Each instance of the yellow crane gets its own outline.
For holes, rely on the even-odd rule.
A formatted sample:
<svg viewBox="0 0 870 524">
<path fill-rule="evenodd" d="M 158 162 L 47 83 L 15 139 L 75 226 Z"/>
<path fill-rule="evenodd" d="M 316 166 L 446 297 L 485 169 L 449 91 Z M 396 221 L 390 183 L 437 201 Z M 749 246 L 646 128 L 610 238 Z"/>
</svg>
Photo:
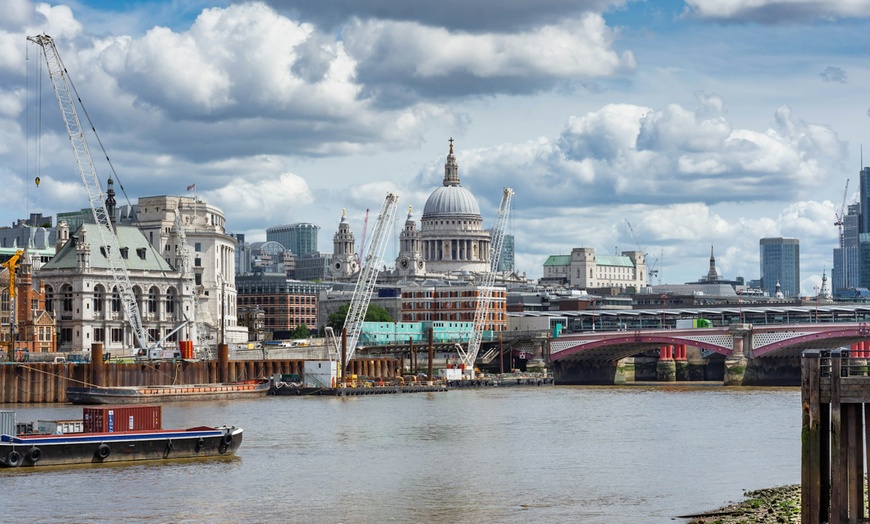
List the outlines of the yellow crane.
<svg viewBox="0 0 870 524">
<path fill-rule="evenodd" d="M 15 254 L 8 260 L 0 264 L 0 266 L 8 269 L 9 275 L 9 293 L 11 305 L 10 306 L 10 335 L 8 345 L 8 361 L 14 361 L 14 340 L 15 318 L 15 297 L 16 293 L 15 276 L 19 259 L 23 253 L 23 250 L 17 250 Z"/>
</svg>

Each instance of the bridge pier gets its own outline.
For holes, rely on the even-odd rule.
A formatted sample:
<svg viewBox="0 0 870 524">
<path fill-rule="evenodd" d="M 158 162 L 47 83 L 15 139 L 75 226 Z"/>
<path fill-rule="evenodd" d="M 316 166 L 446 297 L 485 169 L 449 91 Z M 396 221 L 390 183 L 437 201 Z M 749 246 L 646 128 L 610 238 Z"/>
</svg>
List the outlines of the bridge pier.
<svg viewBox="0 0 870 524">
<path fill-rule="evenodd" d="M 673 357 L 674 345 L 666 345 L 661 347 L 659 359 L 656 366 L 656 377 L 658 382 L 673 382 L 677 380 L 676 375 L 676 364 Z"/>
</svg>

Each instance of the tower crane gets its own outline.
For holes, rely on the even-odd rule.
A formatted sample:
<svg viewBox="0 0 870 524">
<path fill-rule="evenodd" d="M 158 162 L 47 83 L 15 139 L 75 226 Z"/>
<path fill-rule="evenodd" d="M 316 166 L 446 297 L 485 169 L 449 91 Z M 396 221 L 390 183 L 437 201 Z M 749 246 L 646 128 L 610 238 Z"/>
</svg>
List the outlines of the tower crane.
<svg viewBox="0 0 870 524">
<path fill-rule="evenodd" d="M 354 354 L 371 297 L 382 263 L 382 259 L 386 245 L 386 235 L 389 229 L 389 225 L 394 221 L 398 205 L 398 196 L 392 193 L 388 193 L 376 222 L 368 248 L 364 252 L 364 257 L 345 320 L 347 356 L 347 361 L 351 360 Z"/>
<path fill-rule="evenodd" d="M 47 64 L 49 75 L 74 154 L 76 163 L 85 188 L 100 238 L 101 246 L 104 250 L 113 279 L 118 289 L 125 313 L 141 352 L 150 350 L 146 333 L 126 266 L 122 258 L 119 243 L 110 217 L 105 204 L 105 200 L 76 109 L 71 90 L 75 90 L 53 40 L 50 36 L 43 34 L 26 38 L 41 47 Z M 76 95 L 81 104 L 81 99 Z"/>
<path fill-rule="evenodd" d="M 504 188 L 495 224 L 491 231 L 490 254 L 490 270 L 484 274 L 481 283 L 478 287 L 479 293 L 472 331 L 469 340 L 467 349 L 463 349 L 461 345 L 457 345 L 460 360 L 465 366 L 466 374 L 474 375 L 474 364 L 479 352 L 487 319 L 492 302 L 494 281 L 502 255 L 505 227 L 509 219 L 511 202 L 514 192 L 511 188 Z"/>
<path fill-rule="evenodd" d="M 835 212 L 836 220 L 834 225 L 838 226 L 839 247 L 842 248 L 844 247 L 844 232 L 843 227 L 844 223 L 845 209 L 849 183 L 849 179 L 847 179 L 839 212 Z"/>
<path fill-rule="evenodd" d="M 23 253 L 23 250 L 17 250 L 10 259 L 0 264 L 0 266 L 7 268 L 9 275 L 9 284 L 10 310 L 11 314 L 10 319 L 10 336 L 8 350 L 8 359 L 10 362 L 14 361 L 14 347 L 15 313 L 16 306 L 15 303 L 16 288 L 15 281 L 15 276 L 19 259 Z"/>
</svg>

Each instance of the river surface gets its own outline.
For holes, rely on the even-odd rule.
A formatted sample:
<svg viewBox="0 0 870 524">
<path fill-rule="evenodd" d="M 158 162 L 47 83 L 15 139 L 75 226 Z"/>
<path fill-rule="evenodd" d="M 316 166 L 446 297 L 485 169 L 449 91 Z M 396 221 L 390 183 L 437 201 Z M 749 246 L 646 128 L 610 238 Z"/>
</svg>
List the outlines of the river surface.
<svg viewBox="0 0 870 524">
<path fill-rule="evenodd" d="M 164 428 L 228 424 L 245 428 L 244 440 L 235 458 L 143 464 L 0 470 L 3 522 L 328 523 L 558 523 L 645 524 L 686 522 L 676 516 L 705 511 L 742 498 L 744 490 L 800 483 L 800 393 L 798 388 L 727 388 L 719 386 L 537 387 L 532 386 L 357 397 L 270 397 L 252 401 L 171 403 L 163 406 Z M 69 405 L 18 405 L 0 405 L 17 411 L 17 421 L 81 418 L 81 408 Z"/>
</svg>

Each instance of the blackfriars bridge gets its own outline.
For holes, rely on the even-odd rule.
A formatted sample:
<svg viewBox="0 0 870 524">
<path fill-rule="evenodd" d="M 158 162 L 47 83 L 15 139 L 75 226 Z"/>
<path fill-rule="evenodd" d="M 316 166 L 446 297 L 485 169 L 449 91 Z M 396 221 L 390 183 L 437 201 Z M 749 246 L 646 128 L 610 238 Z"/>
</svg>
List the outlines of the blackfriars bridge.
<svg viewBox="0 0 870 524">
<path fill-rule="evenodd" d="M 577 334 L 565 334 L 551 340 L 549 344 L 549 354 L 557 384 L 616 384 L 644 380 L 670 381 L 675 380 L 722 380 L 725 385 L 800 385 L 800 355 L 804 349 L 820 349 L 851 348 L 853 358 L 870 358 L 870 325 L 866 322 L 752 325 L 748 323 L 737 323 L 720 327 L 684 329 L 647 329 L 589 332 Z"/>
</svg>

